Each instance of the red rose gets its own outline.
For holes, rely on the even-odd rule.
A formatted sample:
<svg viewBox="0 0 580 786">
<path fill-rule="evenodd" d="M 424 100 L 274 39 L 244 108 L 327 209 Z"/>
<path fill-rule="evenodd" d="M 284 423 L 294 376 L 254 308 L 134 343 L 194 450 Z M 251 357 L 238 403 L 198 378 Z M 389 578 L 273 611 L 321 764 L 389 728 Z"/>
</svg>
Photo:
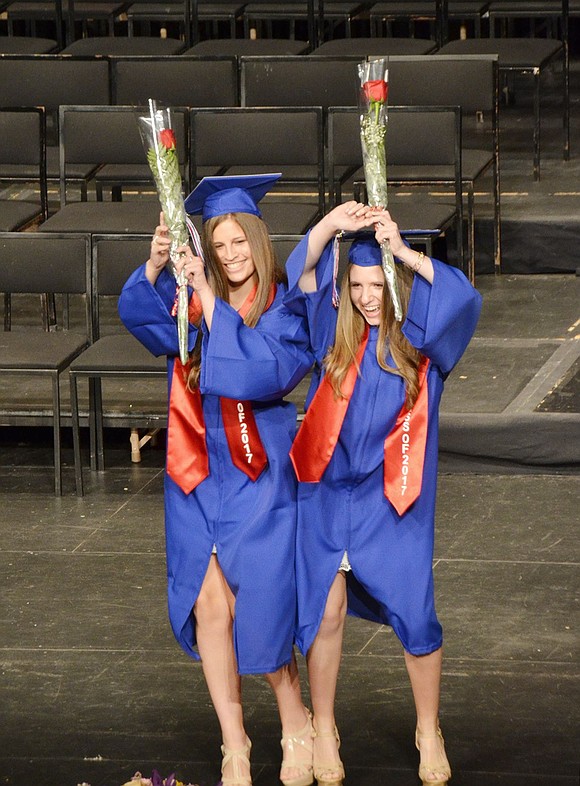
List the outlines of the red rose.
<svg viewBox="0 0 580 786">
<path fill-rule="evenodd" d="M 159 140 L 162 145 L 168 149 L 176 149 L 176 138 L 173 129 L 165 129 L 160 132 L 159 136 Z"/>
<path fill-rule="evenodd" d="M 386 82 L 382 80 L 374 80 L 365 82 L 363 86 L 364 93 L 369 101 L 384 103 L 386 102 L 388 90 L 388 86 Z"/>
</svg>

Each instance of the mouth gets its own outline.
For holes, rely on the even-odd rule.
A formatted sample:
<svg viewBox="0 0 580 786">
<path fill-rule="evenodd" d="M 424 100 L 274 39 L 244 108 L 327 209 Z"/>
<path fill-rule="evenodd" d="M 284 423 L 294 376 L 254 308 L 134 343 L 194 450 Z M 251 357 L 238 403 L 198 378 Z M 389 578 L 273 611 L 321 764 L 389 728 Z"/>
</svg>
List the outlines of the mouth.
<svg viewBox="0 0 580 786">
<path fill-rule="evenodd" d="M 224 266 L 227 271 L 231 272 L 235 272 L 241 268 L 244 264 L 246 260 L 240 260 L 242 261 L 237 261 L 229 263 L 225 263 Z"/>
<path fill-rule="evenodd" d="M 364 313 L 370 316 L 377 316 L 380 310 L 380 306 L 376 305 L 372 306 L 362 307 Z"/>
</svg>

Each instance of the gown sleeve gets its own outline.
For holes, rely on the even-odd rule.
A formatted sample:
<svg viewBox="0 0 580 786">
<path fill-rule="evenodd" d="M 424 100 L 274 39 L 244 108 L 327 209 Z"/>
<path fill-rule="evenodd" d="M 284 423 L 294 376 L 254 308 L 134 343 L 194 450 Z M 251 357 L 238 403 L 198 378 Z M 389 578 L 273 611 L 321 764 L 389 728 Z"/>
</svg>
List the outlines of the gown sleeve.
<svg viewBox="0 0 580 786">
<path fill-rule="evenodd" d="M 175 278 L 166 270 L 162 270 L 154 287 L 145 276 L 145 264 L 134 271 L 125 284 L 119 298 L 118 309 L 121 320 L 127 329 L 148 349 L 156 356 L 167 355 L 179 355 L 178 335 L 176 319 L 171 314 L 175 296 Z M 189 328 L 188 350 L 193 349 L 198 329 L 190 323 Z"/>
<path fill-rule="evenodd" d="M 261 317 L 255 328 L 247 327 L 237 312 L 220 298 L 216 298 L 211 330 L 204 330 L 200 383 L 201 392 L 232 398 L 257 401 L 267 401 L 281 398 L 292 390 L 311 368 L 313 360 L 304 319 L 297 316 L 285 307 L 281 292 L 270 308 Z"/>
<path fill-rule="evenodd" d="M 306 235 L 290 255 L 286 264 L 288 279 L 288 292 L 284 301 L 287 308 L 297 315 L 304 316 L 307 320 L 311 346 L 316 362 L 320 365 L 334 341 L 337 312 L 332 302 L 334 258 L 334 242 L 330 241 L 324 249 L 316 266 L 316 275 L 317 291 L 305 293 L 301 290 L 298 283 L 303 271 L 308 247 L 308 235 Z"/>
<path fill-rule="evenodd" d="M 444 375 L 448 374 L 459 360 L 466 348 L 474 332 L 480 314 L 482 298 L 460 270 L 433 258 L 434 279 L 432 284 L 419 275 L 415 275 L 406 319 L 402 327 L 402 332 L 413 346 L 438 366 Z"/>
</svg>

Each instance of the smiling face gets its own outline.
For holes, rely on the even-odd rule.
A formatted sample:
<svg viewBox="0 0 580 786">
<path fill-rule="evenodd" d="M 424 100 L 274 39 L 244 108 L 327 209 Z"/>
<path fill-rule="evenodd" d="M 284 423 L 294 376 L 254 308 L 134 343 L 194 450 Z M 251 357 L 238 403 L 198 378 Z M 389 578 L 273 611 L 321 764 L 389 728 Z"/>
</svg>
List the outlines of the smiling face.
<svg viewBox="0 0 580 786">
<path fill-rule="evenodd" d="M 383 294 L 385 283 L 385 277 L 381 266 L 362 267 L 357 265 L 352 265 L 350 269 L 349 280 L 350 297 L 354 307 L 360 312 L 369 325 L 376 326 L 380 325 L 383 303 Z"/>
<path fill-rule="evenodd" d="M 217 225 L 213 232 L 212 240 L 217 258 L 222 266 L 226 276 L 230 290 L 250 289 L 256 282 L 257 277 L 250 244 L 240 224 L 232 218 L 228 218 Z"/>
</svg>

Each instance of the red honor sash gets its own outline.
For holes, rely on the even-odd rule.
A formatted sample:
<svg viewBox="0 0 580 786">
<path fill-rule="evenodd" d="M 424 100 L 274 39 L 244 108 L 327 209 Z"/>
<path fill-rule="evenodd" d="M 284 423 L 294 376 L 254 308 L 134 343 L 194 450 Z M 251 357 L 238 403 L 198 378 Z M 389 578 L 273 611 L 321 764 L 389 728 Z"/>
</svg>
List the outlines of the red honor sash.
<svg viewBox="0 0 580 786">
<path fill-rule="evenodd" d="M 419 364 L 419 394 L 411 410 L 404 405 L 399 414 L 394 427 L 387 437 L 384 444 L 384 492 L 386 496 L 401 517 L 419 496 L 421 490 L 428 423 L 428 402 L 427 369 L 430 360 L 424 357 Z"/>
<path fill-rule="evenodd" d="M 209 475 L 209 469 L 201 393 L 197 387 L 193 392 L 187 388 L 187 369 L 176 357 L 174 364 L 169 407 L 166 468 L 168 474 L 187 495 Z M 225 432 L 233 464 L 253 481 L 257 479 L 267 464 L 267 456 L 262 444 L 250 402 L 219 397 Z M 190 301 L 189 318 L 192 322 L 200 315 L 201 309 L 198 297 L 194 292 Z M 258 288 L 254 288 L 238 312 L 243 319 L 248 312 L 254 300 Z M 272 283 L 265 311 L 272 305 L 276 292 L 276 286 Z"/>
<path fill-rule="evenodd" d="M 304 418 L 293 444 L 290 455 L 298 480 L 302 482 L 319 482 L 333 454 L 355 385 L 357 374 L 368 342 L 368 325 L 356 354 L 356 360 L 349 368 L 341 388 L 344 398 L 336 399 L 330 381 L 324 376 Z M 384 445 L 384 493 L 399 514 L 403 514 L 419 496 L 421 490 L 427 431 L 428 413 L 427 369 L 429 361 L 424 357 L 419 366 L 419 395 L 411 411 L 403 405 L 393 429 L 386 439 Z"/>
</svg>

